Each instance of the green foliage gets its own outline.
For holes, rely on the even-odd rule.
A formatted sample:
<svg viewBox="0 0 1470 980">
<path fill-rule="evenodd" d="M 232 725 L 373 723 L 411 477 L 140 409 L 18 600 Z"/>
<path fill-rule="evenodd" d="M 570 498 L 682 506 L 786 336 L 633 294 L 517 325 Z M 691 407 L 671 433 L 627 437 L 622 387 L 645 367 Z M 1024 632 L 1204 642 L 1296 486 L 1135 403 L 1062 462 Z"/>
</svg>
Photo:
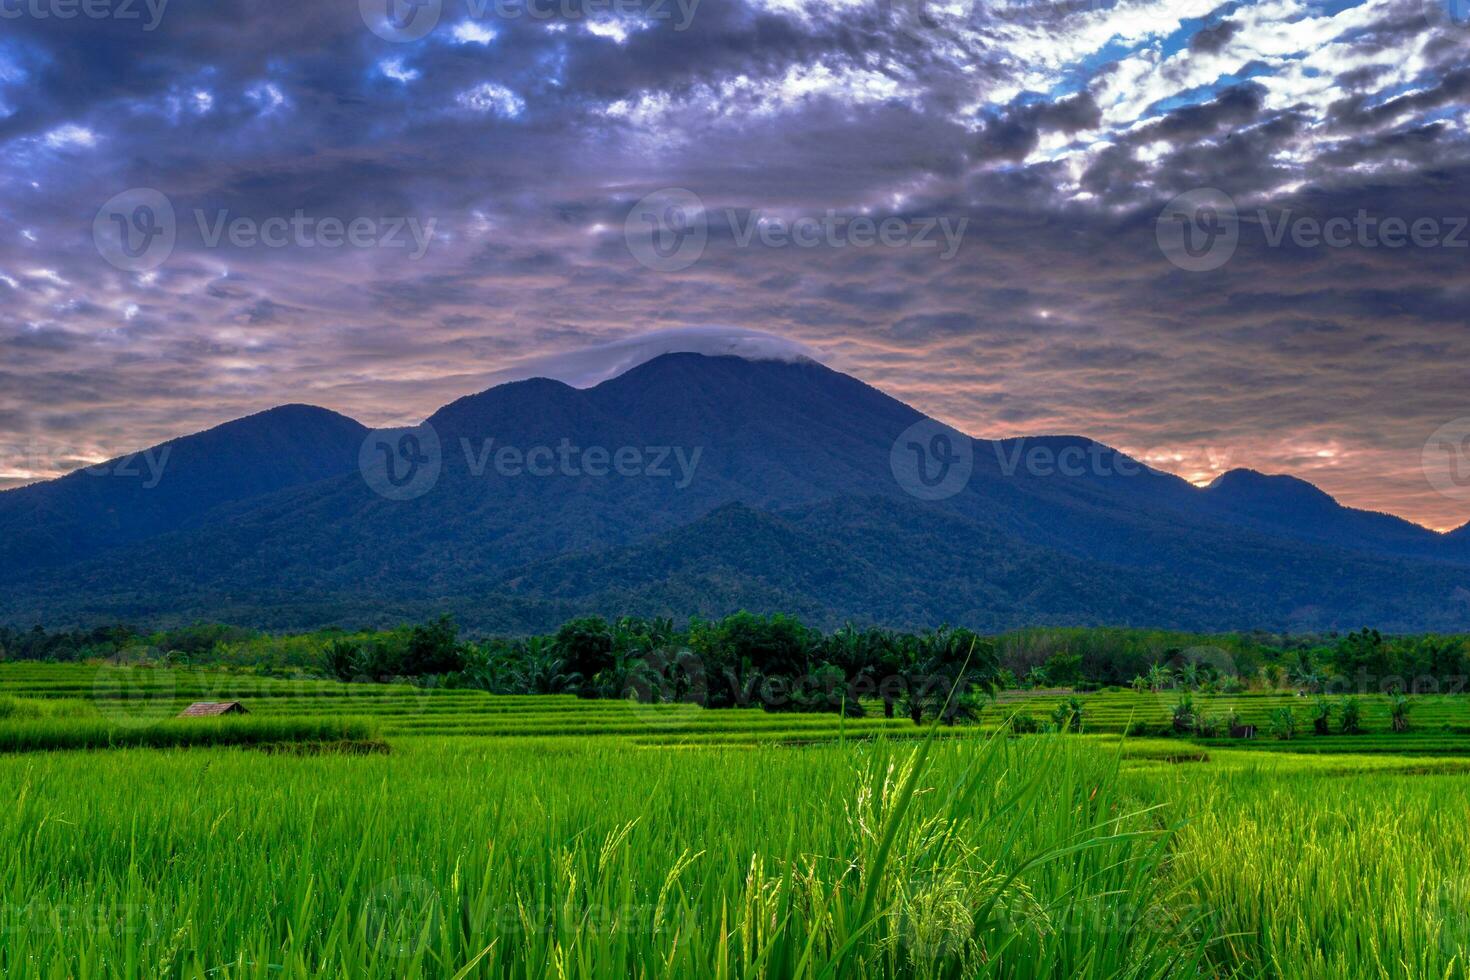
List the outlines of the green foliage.
<svg viewBox="0 0 1470 980">
<path fill-rule="evenodd" d="M 1185 693 L 1173 707 L 1171 720 L 1174 731 L 1179 734 L 1191 733 L 1195 730 L 1198 717 L 1198 712 L 1193 697 Z"/>
<path fill-rule="evenodd" d="M 5 657 L 29 660 L 105 659 L 115 663 L 224 666 L 262 676 L 317 676 L 388 683 L 407 678 L 426 686 L 474 689 L 497 694 L 574 693 L 585 697 L 724 707 L 762 706 L 778 712 L 856 711 L 867 700 L 888 719 L 903 714 L 920 724 L 939 716 L 951 686 L 963 695 L 1024 687 L 1070 686 L 1079 691 L 1130 684 L 1137 691 L 1243 695 L 1269 691 L 1287 683 L 1311 691 L 1399 689 L 1408 692 L 1457 692 L 1469 670 L 1464 636 L 1389 636 L 1367 629 L 1342 637 L 1287 637 L 1261 633 L 1213 635 L 1129 629 L 1028 629 L 992 637 L 955 627 L 910 633 L 849 624 L 826 635 L 791 616 L 740 613 L 681 625 L 662 617 L 579 618 L 549 635 L 463 638 L 449 618 L 375 631 L 328 630 L 282 636 L 207 623 L 147 633 L 121 627 L 74 632 L 0 630 Z M 835 690 L 831 667 L 842 672 L 841 692 Z M 1166 716 L 1143 727 L 1169 724 Z"/>
<path fill-rule="evenodd" d="M 1200 713 L 1197 717 L 1195 722 L 1194 733 L 1198 738 L 1214 738 L 1220 735 L 1225 727 L 1225 723 L 1219 715 Z"/>
<path fill-rule="evenodd" d="M 1043 730 L 1043 723 L 1029 713 L 1022 712 L 1012 716 L 1009 721 L 1010 731 L 1016 734 L 1037 734 Z"/>
<path fill-rule="evenodd" d="M 0 695 L 0 721 L 39 718 L 49 713 L 45 704 L 39 701 L 19 698 L 7 695 Z"/>
<path fill-rule="evenodd" d="M 1313 723 L 1315 735 L 1330 735 L 1333 709 L 1333 705 L 1326 697 L 1318 696 L 1314 702 L 1310 717 Z"/>
<path fill-rule="evenodd" d="M 1050 656 L 1045 665 L 1045 675 L 1049 680 L 1050 684 L 1061 687 L 1075 687 L 1083 682 L 1082 659 L 1080 654 L 1060 651 Z"/>
<path fill-rule="evenodd" d="M 802 751 L 731 749 L 628 753 L 616 740 L 483 741 L 445 738 L 410 742 L 385 756 L 290 759 L 233 751 L 0 759 L 0 778 L 19 798 L 0 815 L 0 880 L 9 923 L 0 951 L 0 975 L 28 976 L 441 978 L 758 977 L 1060 977 L 1152 980 L 1198 973 L 1207 940 L 1197 913 L 1170 908 L 1165 864 L 1173 831 L 1124 793 L 1116 757 L 1075 740 L 935 741 L 916 751 L 909 745 L 824 746 Z M 1165 914 L 1173 928 L 1097 928 L 1100 909 L 1113 920 L 1137 924 Z"/>
<path fill-rule="evenodd" d="M 574 673 L 584 678 L 591 678 L 614 663 L 613 651 L 614 641 L 611 626 L 601 617 L 592 616 L 570 620 L 559 628 L 552 639 L 551 646 L 555 655 L 564 665 L 568 673 Z"/>
<path fill-rule="evenodd" d="M 444 674 L 462 670 L 466 662 L 465 652 L 458 639 L 458 628 L 449 616 L 445 615 L 432 623 L 413 627 L 402 659 L 398 666 L 397 673 L 407 676 L 418 676 Z"/>
<path fill-rule="evenodd" d="M 1057 705 L 1052 714 L 1051 720 L 1057 732 L 1082 732 L 1084 709 L 1082 700 L 1076 697 L 1068 697 Z"/>
<path fill-rule="evenodd" d="M 1283 706 L 1272 711 L 1270 717 L 1270 730 L 1274 737 L 1281 740 L 1290 740 L 1296 737 L 1297 731 L 1297 721 L 1294 710 L 1288 706 Z"/>
<path fill-rule="evenodd" d="M 378 739 L 377 728 L 368 720 L 356 718 L 281 718 L 235 717 L 168 719 L 144 726 L 119 725 L 104 718 L 83 718 L 7 719 L 0 722 L 0 753 L 111 748 L 161 748 L 195 746 L 263 746 L 290 743 L 315 743 L 372 742 Z"/>
<path fill-rule="evenodd" d="M 1356 735 L 1362 733 L 1362 717 L 1361 704 L 1358 698 L 1348 697 L 1342 702 L 1340 718 L 1340 733 L 1346 735 Z"/>
<path fill-rule="evenodd" d="M 1410 728 L 1409 715 L 1412 707 L 1411 700 L 1402 694 L 1392 694 L 1389 699 L 1389 711 L 1391 730 L 1397 733 L 1407 732 Z"/>
</svg>

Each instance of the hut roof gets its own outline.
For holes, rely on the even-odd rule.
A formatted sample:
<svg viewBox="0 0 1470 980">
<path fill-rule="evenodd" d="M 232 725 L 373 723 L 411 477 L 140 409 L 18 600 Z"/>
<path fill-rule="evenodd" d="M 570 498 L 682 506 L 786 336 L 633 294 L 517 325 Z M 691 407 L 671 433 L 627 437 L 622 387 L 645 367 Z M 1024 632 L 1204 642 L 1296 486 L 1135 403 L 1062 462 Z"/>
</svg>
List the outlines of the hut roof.
<svg viewBox="0 0 1470 980">
<path fill-rule="evenodd" d="M 248 713 L 242 704 L 236 700 L 226 702 L 197 702 L 192 704 L 180 713 L 179 717 L 201 717 Z"/>
</svg>

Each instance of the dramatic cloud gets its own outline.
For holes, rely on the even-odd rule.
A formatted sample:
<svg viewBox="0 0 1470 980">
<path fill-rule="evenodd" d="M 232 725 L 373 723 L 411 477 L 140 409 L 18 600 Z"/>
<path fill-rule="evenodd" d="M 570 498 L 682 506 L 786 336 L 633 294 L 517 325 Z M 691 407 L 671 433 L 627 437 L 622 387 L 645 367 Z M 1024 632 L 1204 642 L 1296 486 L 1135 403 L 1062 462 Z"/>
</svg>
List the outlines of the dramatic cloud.
<svg viewBox="0 0 1470 980">
<path fill-rule="evenodd" d="M 810 352 L 980 436 L 1067 431 L 1089 434 L 1202 483 L 1233 465 L 1301 474 L 1344 500 L 1447 528 L 1470 518 L 1470 502 L 1437 495 L 1419 469 L 1423 444 L 1440 425 L 1470 413 L 1461 378 L 1467 354 L 1470 32 L 1449 0 L 1012 2 L 645 0 L 639 5 L 450 0 L 398 39 L 351 3 L 223 0 L 209 4 L 136 4 L 137 18 L 43 17 L 44 1 L 5 21 L 0 59 L 0 486 L 15 485 L 285 401 L 312 401 L 378 424 L 418 419 L 465 392 L 533 372 L 588 384 L 667 348 L 786 355 Z M 1225 193 L 1239 211 L 1238 243 L 1220 264 L 1190 257 L 1215 239 L 1159 218 L 1170 199 L 1206 187 Z M 1192 232 L 1186 252 L 1159 243 Z"/>
</svg>

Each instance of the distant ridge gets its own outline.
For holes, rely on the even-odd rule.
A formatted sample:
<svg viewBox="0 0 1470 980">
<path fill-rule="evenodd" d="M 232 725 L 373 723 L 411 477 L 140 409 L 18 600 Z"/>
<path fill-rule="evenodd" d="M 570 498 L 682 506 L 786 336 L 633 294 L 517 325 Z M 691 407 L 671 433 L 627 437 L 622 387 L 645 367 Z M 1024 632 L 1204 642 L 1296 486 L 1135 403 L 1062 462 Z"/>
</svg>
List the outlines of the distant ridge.
<svg viewBox="0 0 1470 980">
<path fill-rule="evenodd" d="M 0 620 L 68 625 L 124 620 L 175 622 L 204 618 L 275 627 L 368 624 L 451 611 L 470 627 L 511 631 L 545 628 L 579 612 L 713 615 L 741 608 L 793 611 L 828 625 L 849 620 L 915 627 L 950 622 L 991 629 L 1038 623 L 1115 624 L 1206 629 L 1470 629 L 1470 533 L 1441 535 L 1397 518 L 1343 507 L 1306 481 L 1236 469 L 1202 489 L 1078 435 L 972 443 L 971 472 L 953 495 L 930 501 L 909 493 L 893 473 L 894 444 L 924 416 L 875 388 L 808 359 L 760 360 L 678 353 L 659 356 L 584 390 L 544 378 L 510 383 L 456 400 L 429 417 L 440 450 L 431 490 L 402 501 L 376 493 L 357 466 L 368 430 L 340 414 L 288 405 L 165 444 L 171 456 L 157 483 L 80 474 L 0 494 Z M 604 450 L 604 467 L 534 476 L 491 466 L 496 449 Z M 686 452 L 688 484 L 651 472 L 661 449 Z M 611 474 L 611 457 L 622 448 L 647 471 Z M 1035 465 L 1056 459 L 1087 461 L 1081 468 Z"/>
</svg>

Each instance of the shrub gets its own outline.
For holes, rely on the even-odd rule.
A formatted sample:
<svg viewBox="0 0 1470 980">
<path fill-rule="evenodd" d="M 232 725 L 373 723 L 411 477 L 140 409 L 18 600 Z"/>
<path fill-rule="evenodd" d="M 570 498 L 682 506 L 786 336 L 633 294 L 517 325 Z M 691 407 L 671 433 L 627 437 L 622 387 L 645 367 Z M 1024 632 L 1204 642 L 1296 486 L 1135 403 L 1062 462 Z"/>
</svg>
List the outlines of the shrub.
<svg viewBox="0 0 1470 980">
<path fill-rule="evenodd" d="M 1218 736 L 1221 726 L 1221 718 L 1217 715 L 1209 715 L 1199 714 L 1195 724 L 1195 734 L 1202 738 L 1213 738 Z"/>
<path fill-rule="evenodd" d="M 1061 687 L 1074 687 L 1083 682 L 1082 661 L 1080 654 L 1057 652 L 1045 663 L 1045 673 L 1053 685 Z"/>
<path fill-rule="evenodd" d="M 1289 740 L 1294 738 L 1297 732 L 1297 721 L 1294 711 L 1291 707 L 1283 707 L 1272 711 L 1270 718 L 1270 728 L 1273 735 L 1277 738 L 1283 740 Z"/>
<path fill-rule="evenodd" d="M 1340 719 L 1340 730 L 1343 735 L 1354 735 L 1362 733 L 1361 720 L 1361 709 L 1360 702 L 1355 698 L 1347 698 L 1342 703 Z"/>
<path fill-rule="evenodd" d="M 1178 702 L 1172 708 L 1172 720 L 1173 728 L 1176 734 L 1183 734 L 1194 730 L 1198 717 L 1198 713 L 1192 697 L 1187 694 L 1181 696 Z"/>
<path fill-rule="evenodd" d="M 1013 716 L 1010 720 L 1011 731 L 1016 734 L 1033 734 L 1040 733 L 1043 727 L 1041 722 L 1029 713 L 1022 713 Z"/>
<path fill-rule="evenodd" d="M 1391 728 L 1394 733 L 1404 733 L 1410 730 L 1409 717 L 1411 703 L 1409 698 L 1401 694 L 1395 694 L 1390 697 L 1389 706 Z"/>
<path fill-rule="evenodd" d="M 611 628 L 603 617 L 591 616 L 570 620 L 561 626 L 552 640 L 552 647 L 557 658 L 563 662 L 568 675 L 574 674 L 581 678 L 590 679 L 597 673 L 613 664 L 613 638 Z"/>
<path fill-rule="evenodd" d="M 327 671 L 333 676 L 344 681 L 350 681 L 361 673 L 361 644 L 337 638 L 328 644 L 324 652 L 324 660 Z"/>
<path fill-rule="evenodd" d="M 1319 696 L 1315 700 L 1311 716 L 1315 734 L 1320 735 L 1328 735 L 1330 731 L 1333 706 L 1327 698 Z"/>
<path fill-rule="evenodd" d="M 45 712 L 42 705 L 32 700 L 23 699 L 10 696 L 0 696 L 0 719 L 24 719 L 41 717 Z"/>
<path fill-rule="evenodd" d="M 462 670 L 465 665 L 465 650 L 458 640 L 458 629 L 451 618 L 445 614 L 433 623 L 415 626 L 412 631 L 398 672 L 412 676 L 443 674 Z"/>
<path fill-rule="evenodd" d="M 1051 721 L 1058 732 L 1078 732 L 1082 731 L 1083 711 L 1083 702 L 1075 697 L 1069 697 L 1057 705 L 1051 716 Z"/>
</svg>

